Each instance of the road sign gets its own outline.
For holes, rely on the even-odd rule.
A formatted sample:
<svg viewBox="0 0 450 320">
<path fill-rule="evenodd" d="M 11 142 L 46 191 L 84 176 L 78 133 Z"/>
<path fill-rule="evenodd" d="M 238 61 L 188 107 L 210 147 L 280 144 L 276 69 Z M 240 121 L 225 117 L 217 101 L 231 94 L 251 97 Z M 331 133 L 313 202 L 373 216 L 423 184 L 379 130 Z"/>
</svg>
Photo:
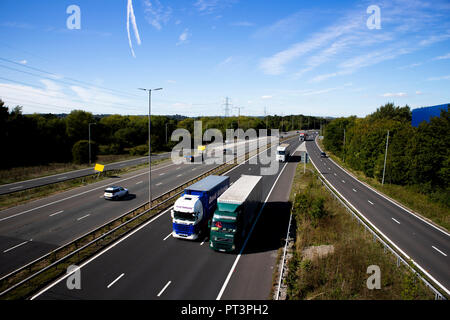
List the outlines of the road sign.
<svg viewBox="0 0 450 320">
<path fill-rule="evenodd" d="M 96 164 L 94 170 L 96 171 L 103 172 L 104 170 L 104 165 L 98 164 Z"/>
</svg>

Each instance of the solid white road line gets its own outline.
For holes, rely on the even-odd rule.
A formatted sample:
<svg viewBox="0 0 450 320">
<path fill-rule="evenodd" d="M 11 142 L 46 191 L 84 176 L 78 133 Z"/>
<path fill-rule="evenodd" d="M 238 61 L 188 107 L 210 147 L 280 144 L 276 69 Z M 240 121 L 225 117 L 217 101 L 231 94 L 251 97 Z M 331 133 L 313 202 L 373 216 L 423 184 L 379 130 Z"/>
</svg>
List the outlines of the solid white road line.
<svg viewBox="0 0 450 320">
<path fill-rule="evenodd" d="M 167 173 L 163 173 L 159 174 L 159 176 L 162 176 L 166 174 Z"/>
<path fill-rule="evenodd" d="M 79 221 L 91 215 L 89 214 L 86 215 L 77 219 L 77 221 Z"/>
<path fill-rule="evenodd" d="M 163 184 L 160 182 L 161 183 L 157 183 L 156 186 L 159 186 Z"/>
<path fill-rule="evenodd" d="M 167 240 L 171 235 L 172 237 L 172 232 L 164 238 L 163 241 Z"/>
<path fill-rule="evenodd" d="M 440 253 L 445 256 L 447 256 L 447 254 L 446 254 L 434 246 L 431 247 Z"/>
<path fill-rule="evenodd" d="M 168 281 L 168 282 L 164 287 L 158 294 L 157 297 L 160 297 L 162 294 L 167 288 L 171 283 L 171 281 Z"/>
<path fill-rule="evenodd" d="M 143 181 L 140 181 L 135 184 L 137 185 L 143 183 Z"/>
<path fill-rule="evenodd" d="M 10 248 L 3 251 L 3 253 L 6 253 L 19 247 L 29 242 L 30 241 L 26 241 L 24 242 L 19 244 L 15 246 Z"/>
<path fill-rule="evenodd" d="M 65 176 L 57 178 L 57 180 L 60 180 L 68 178 L 66 177 L 68 176 Z"/>
<path fill-rule="evenodd" d="M 8 190 L 13 190 L 21 188 L 23 188 L 23 186 L 16 186 L 18 187 L 13 187 Z"/>
<path fill-rule="evenodd" d="M 367 201 L 372 205 L 374 205 L 374 203 L 369 200 Z"/>
<path fill-rule="evenodd" d="M 356 194 L 357 190 L 355 189 L 352 189 Z"/>
<path fill-rule="evenodd" d="M 278 176 L 268 194 L 253 224 L 239 253 L 234 262 L 217 297 L 216 300 L 220 300 L 228 284 L 240 258 L 252 233 L 255 226 L 258 221 L 260 216 L 263 211 L 268 200 L 271 194 L 288 163 L 286 162 L 280 172 Z"/>
<path fill-rule="evenodd" d="M 183 174 L 179 174 L 178 176 L 177 174 L 177 177 L 181 177 L 182 175 Z"/>
<path fill-rule="evenodd" d="M 59 214 L 64 212 L 64 210 L 60 210 L 62 211 L 59 211 L 55 213 L 48 215 L 51 217 Z"/>
<path fill-rule="evenodd" d="M 123 272 L 122 274 L 107 286 L 108 289 L 112 286 L 125 275 L 124 274 Z"/>
<path fill-rule="evenodd" d="M 400 224 L 400 222 L 393 218 L 390 219 L 394 220 L 397 224 Z"/>
</svg>

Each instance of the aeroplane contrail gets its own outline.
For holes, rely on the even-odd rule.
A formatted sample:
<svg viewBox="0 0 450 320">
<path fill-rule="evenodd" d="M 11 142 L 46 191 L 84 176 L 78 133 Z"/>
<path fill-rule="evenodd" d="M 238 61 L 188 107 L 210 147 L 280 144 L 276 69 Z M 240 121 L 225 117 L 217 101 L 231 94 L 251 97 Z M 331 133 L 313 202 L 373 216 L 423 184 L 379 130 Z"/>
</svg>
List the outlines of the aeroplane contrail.
<svg viewBox="0 0 450 320">
<path fill-rule="evenodd" d="M 132 54 L 134 58 L 136 57 L 133 48 L 130 33 L 130 19 L 133 26 L 134 32 L 138 45 L 142 44 L 141 43 L 139 32 L 137 26 L 133 8 L 132 0 L 128 0 L 127 9 L 127 28 L 129 44 Z"/>
</svg>

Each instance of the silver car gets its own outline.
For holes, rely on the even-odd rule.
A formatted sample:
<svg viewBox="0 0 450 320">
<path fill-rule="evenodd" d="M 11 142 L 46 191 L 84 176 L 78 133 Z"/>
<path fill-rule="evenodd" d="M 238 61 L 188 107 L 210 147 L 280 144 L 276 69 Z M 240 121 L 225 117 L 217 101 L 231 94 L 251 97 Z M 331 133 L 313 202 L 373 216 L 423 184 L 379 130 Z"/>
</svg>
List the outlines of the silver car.
<svg viewBox="0 0 450 320">
<path fill-rule="evenodd" d="M 113 187 L 109 187 L 105 190 L 104 197 L 105 199 L 110 200 L 115 200 L 128 196 L 129 193 L 127 189 L 122 187 L 116 186 L 111 186 Z"/>
</svg>

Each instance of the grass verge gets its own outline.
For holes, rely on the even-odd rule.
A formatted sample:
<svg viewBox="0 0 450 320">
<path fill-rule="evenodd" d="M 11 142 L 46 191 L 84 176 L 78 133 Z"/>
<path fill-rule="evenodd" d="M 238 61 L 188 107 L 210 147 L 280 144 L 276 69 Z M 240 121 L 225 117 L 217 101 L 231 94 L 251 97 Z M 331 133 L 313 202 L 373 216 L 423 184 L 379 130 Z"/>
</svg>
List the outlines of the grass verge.
<svg viewBox="0 0 450 320">
<path fill-rule="evenodd" d="M 14 183 L 14 182 L 40 178 L 47 176 L 64 173 L 77 170 L 86 169 L 94 166 L 86 164 L 62 163 L 49 163 L 51 164 L 45 165 L 22 167 L 18 167 L 5 170 L 0 170 L 0 185 L 5 184 Z M 122 155 L 98 155 L 96 162 L 104 165 L 134 159 L 142 158 L 144 156 L 132 156 L 128 154 L 124 154 Z"/>
<path fill-rule="evenodd" d="M 147 168 L 149 164 L 141 164 L 131 167 L 127 167 L 122 169 L 106 171 L 98 176 L 94 175 L 73 179 L 30 189 L 9 194 L 0 195 L 0 210 L 4 210 L 16 206 L 67 191 L 79 187 L 84 186 L 104 180 L 108 179 L 114 176 L 121 175 L 142 169 Z M 155 165 L 170 161 L 170 159 L 164 159 L 162 160 L 158 160 L 152 161 L 152 165 Z"/>
<path fill-rule="evenodd" d="M 315 172 L 309 163 L 308 170 L 304 175 L 302 166 L 298 165 L 291 192 L 291 201 L 293 201 L 293 222 L 296 228 L 296 237 L 291 259 L 288 262 L 288 272 L 285 281 L 287 285 L 287 299 L 292 300 L 302 299 L 335 300 L 421 300 L 434 299 L 434 294 L 404 265 L 397 266 L 395 257 L 386 251 L 379 242 L 374 242 L 372 235 L 356 222 L 346 210 L 325 188 L 318 179 Z M 371 275 L 367 273 L 368 267 L 376 264 L 380 269 L 380 289 L 369 290 L 366 283 Z M 333 248 L 332 252 L 321 256 L 317 255 L 307 255 L 305 249 L 316 249 L 320 246 L 328 246 Z"/>
</svg>

